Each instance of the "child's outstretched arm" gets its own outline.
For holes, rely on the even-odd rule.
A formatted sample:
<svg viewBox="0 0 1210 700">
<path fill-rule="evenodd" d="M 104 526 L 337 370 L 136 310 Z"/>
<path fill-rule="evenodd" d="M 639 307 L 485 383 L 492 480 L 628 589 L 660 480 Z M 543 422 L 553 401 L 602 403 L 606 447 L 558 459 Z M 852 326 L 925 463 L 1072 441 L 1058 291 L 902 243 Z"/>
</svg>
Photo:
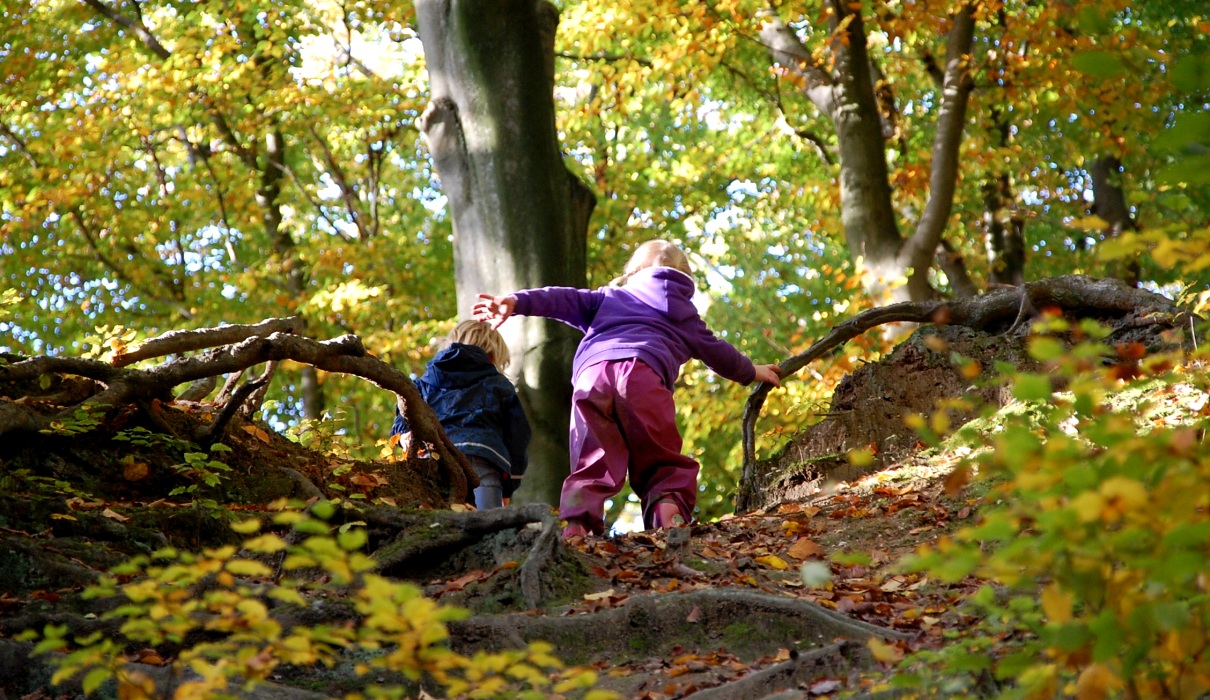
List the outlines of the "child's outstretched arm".
<svg viewBox="0 0 1210 700">
<path fill-rule="evenodd" d="M 780 367 L 776 364 L 766 364 L 764 365 L 753 365 L 756 372 L 755 377 L 755 381 L 767 383 L 780 388 Z"/>
<path fill-rule="evenodd" d="M 486 294 L 478 294 L 478 300 L 474 305 L 472 311 L 475 318 L 481 321 L 495 321 L 492 329 L 498 329 L 514 312 L 516 305 L 516 298 L 510 295 L 502 296 L 494 296 Z"/>
</svg>

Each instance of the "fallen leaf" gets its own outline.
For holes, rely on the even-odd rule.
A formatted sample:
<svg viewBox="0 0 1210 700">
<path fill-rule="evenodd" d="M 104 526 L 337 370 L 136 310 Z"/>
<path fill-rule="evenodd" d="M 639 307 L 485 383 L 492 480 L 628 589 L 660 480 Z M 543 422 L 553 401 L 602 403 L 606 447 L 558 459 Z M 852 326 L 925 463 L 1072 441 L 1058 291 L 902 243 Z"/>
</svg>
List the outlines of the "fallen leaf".
<svg viewBox="0 0 1210 700">
<path fill-rule="evenodd" d="M 601 600 L 611 598 L 615 593 L 614 589 L 612 588 L 602 592 L 586 594 L 583 595 L 583 599 L 587 601 Z"/>
<path fill-rule="evenodd" d="M 879 589 L 884 592 L 892 592 L 897 591 L 904 586 L 904 580 L 900 577 L 896 576 L 889 579 L 880 586 Z"/>
<path fill-rule="evenodd" d="M 904 651 L 896 646 L 886 642 L 876 637 L 871 637 L 868 642 L 868 646 L 872 654 L 878 662 L 889 664 L 897 662 L 902 659 L 904 655 Z"/>
<path fill-rule="evenodd" d="M 254 425 L 245 425 L 242 429 L 246 432 L 267 444 L 271 442 L 269 435 L 266 431 Z"/>
<path fill-rule="evenodd" d="M 784 560 L 782 558 L 775 555 L 768 555 L 758 557 L 754 560 L 758 563 L 769 568 L 781 571 L 789 568 L 789 564 Z"/>
<path fill-rule="evenodd" d="M 841 681 L 833 679 L 824 679 L 812 683 L 809 687 L 809 691 L 811 695 L 824 695 L 840 689 L 843 685 Z"/>
<path fill-rule="evenodd" d="M 128 481 L 138 481 L 147 477 L 149 472 L 148 465 L 144 462 L 131 461 L 125 463 L 123 471 L 123 477 Z"/>
<path fill-rule="evenodd" d="M 695 623 L 699 621 L 701 617 L 701 611 L 700 607 L 695 605 L 691 611 L 687 616 L 686 621 L 691 623 Z"/>
<path fill-rule="evenodd" d="M 102 512 L 103 516 L 119 522 L 127 522 L 131 519 L 127 516 L 122 515 L 106 507 Z"/>
<path fill-rule="evenodd" d="M 822 547 L 812 540 L 806 538 L 802 538 L 798 540 L 788 549 L 787 554 L 792 557 L 797 559 L 804 560 L 813 557 L 822 557 L 824 553 Z"/>
</svg>

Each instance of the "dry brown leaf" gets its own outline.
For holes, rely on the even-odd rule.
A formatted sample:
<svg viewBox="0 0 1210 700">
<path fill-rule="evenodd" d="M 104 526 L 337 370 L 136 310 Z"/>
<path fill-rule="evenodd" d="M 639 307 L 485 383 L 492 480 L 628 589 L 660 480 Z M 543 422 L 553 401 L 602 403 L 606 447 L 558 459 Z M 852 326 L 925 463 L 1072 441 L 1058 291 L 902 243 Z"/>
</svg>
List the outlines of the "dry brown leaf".
<svg viewBox="0 0 1210 700">
<path fill-rule="evenodd" d="M 943 485 L 943 489 L 946 495 L 952 497 L 956 497 L 969 482 L 970 478 L 970 469 L 963 465 L 956 468 L 946 477 Z"/>
<path fill-rule="evenodd" d="M 805 538 L 798 539 L 788 550 L 787 554 L 792 557 L 797 559 L 804 560 L 813 557 L 823 557 L 824 551 L 821 546 L 809 539 Z"/>
<path fill-rule="evenodd" d="M 103 516 L 119 522 L 127 522 L 131 519 L 127 516 L 122 515 L 106 507 L 102 512 Z"/>
<path fill-rule="evenodd" d="M 254 425 L 245 425 L 242 429 L 246 432 L 267 444 L 270 443 L 270 437 L 266 431 Z"/>
<path fill-rule="evenodd" d="M 123 470 L 123 477 L 128 481 L 138 481 L 147 477 L 149 473 L 148 465 L 144 462 L 131 461 L 126 463 Z"/>
</svg>

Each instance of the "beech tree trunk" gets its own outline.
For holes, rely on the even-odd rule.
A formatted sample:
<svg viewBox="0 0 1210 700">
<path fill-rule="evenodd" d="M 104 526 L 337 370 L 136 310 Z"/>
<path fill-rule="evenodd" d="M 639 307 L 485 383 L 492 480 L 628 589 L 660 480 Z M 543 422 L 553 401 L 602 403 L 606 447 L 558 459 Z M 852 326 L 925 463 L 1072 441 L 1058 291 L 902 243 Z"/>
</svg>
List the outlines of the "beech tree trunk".
<svg viewBox="0 0 1210 700">
<path fill-rule="evenodd" d="M 951 14 L 944 71 L 938 76 L 941 105 L 934 140 L 929 199 L 910 237 L 904 238 L 896 221 L 889 178 L 881 116 L 871 74 L 861 6 L 838 0 L 828 1 L 832 67 L 822 64 L 773 10 L 766 11 L 760 36 L 775 62 L 804 80 L 804 93 L 834 124 L 839 149 L 841 209 L 847 244 L 852 256 L 864 258 L 866 291 L 880 297 L 906 276 L 906 284 L 890 289 L 890 301 L 925 300 L 936 296 L 927 279 L 951 211 L 958 177 L 958 159 L 972 83 L 969 64 L 974 30 L 974 6 L 965 3 Z"/>
<path fill-rule="evenodd" d="M 550 3 L 531 0 L 421 0 L 415 5 L 431 83 L 431 102 L 420 119 L 453 220 L 455 268 L 459 315 L 467 319 L 479 293 L 499 294 L 541 285 L 586 286 L 585 253 L 587 223 L 596 198 L 564 165 L 556 133 L 553 94 L 553 43 L 558 11 Z M 530 467 L 516 501 L 557 503 L 559 488 L 568 471 L 568 437 L 571 361 L 580 334 L 563 324 L 538 318 L 517 317 L 501 327 L 514 358 L 509 373 L 515 377 L 535 435 L 530 448 Z"/>
</svg>

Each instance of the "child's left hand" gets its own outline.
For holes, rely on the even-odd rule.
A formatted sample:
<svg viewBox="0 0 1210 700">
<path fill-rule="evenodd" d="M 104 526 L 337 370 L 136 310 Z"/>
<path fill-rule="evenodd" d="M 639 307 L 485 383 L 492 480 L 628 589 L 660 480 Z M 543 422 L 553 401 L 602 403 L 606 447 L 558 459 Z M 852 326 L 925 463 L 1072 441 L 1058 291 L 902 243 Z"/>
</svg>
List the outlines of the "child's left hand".
<svg viewBox="0 0 1210 700">
<path fill-rule="evenodd" d="M 777 387 L 781 387 L 780 378 L 780 367 L 776 364 L 767 364 L 765 365 L 755 365 L 756 375 L 754 380 L 766 383 Z"/>
</svg>

